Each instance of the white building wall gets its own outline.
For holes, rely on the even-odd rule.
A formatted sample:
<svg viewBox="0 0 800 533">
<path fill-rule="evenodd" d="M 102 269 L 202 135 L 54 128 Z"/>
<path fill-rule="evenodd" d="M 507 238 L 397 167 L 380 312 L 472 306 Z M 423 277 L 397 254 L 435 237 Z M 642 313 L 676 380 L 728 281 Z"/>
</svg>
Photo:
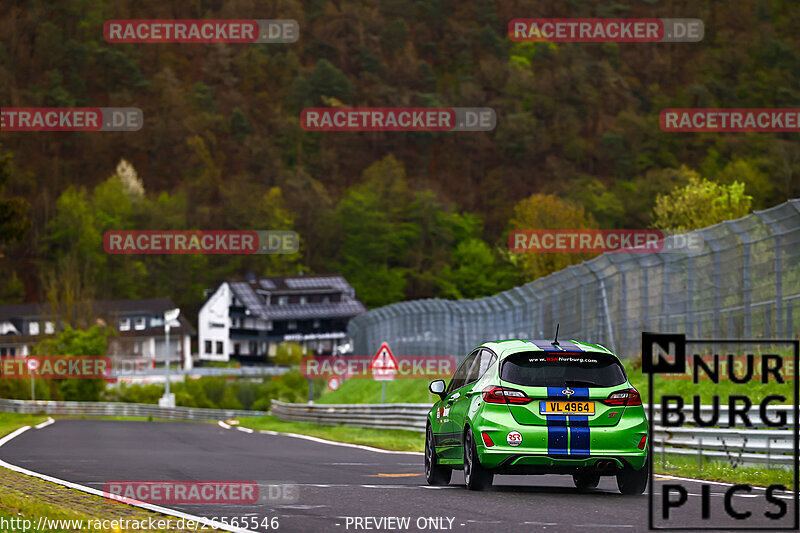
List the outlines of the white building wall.
<svg viewBox="0 0 800 533">
<path fill-rule="evenodd" d="M 228 361 L 231 350 L 229 342 L 231 324 L 229 314 L 229 308 L 232 302 L 232 293 L 229 284 L 226 282 L 221 284 L 214 294 L 208 299 L 200 310 L 198 316 L 198 351 L 200 360 Z M 222 354 L 217 354 L 217 342 L 223 342 Z M 206 341 L 211 341 L 211 353 L 206 353 Z"/>
<path fill-rule="evenodd" d="M 19 335 L 20 333 L 10 321 L 4 321 L 0 323 L 0 335 L 4 335 L 11 334 Z"/>
</svg>

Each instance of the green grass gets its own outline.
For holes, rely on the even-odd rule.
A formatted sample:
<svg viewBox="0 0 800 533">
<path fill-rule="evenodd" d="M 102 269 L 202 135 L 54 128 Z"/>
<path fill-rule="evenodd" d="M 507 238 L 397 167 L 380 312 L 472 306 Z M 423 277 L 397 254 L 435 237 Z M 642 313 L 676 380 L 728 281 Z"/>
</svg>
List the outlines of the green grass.
<svg viewBox="0 0 800 533">
<path fill-rule="evenodd" d="M 792 393 L 792 382 L 787 380 L 784 385 L 778 385 L 773 382 L 766 384 L 755 382 L 739 385 L 721 379 L 719 384 L 714 384 L 707 380 L 702 380 L 696 385 L 689 379 L 666 379 L 658 377 L 655 386 L 658 395 L 669 394 L 679 395 L 690 402 L 694 394 L 700 394 L 702 404 L 711 403 L 711 397 L 716 394 L 720 396 L 720 401 L 726 405 L 728 395 L 733 394 L 747 395 L 756 404 L 769 394 L 783 394 L 787 399 L 787 403 L 791 403 Z M 346 381 L 335 391 L 325 390 L 317 402 L 323 404 L 367 403 L 381 403 L 381 383 L 370 379 L 351 379 Z M 433 404 L 438 398 L 427 390 L 430 380 L 422 379 L 399 379 L 386 382 L 386 403 L 424 403 Z M 623 363 L 630 382 L 641 393 L 643 401 L 647 401 L 648 388 L 647 377 L 632 360 L 625 360 Z"/>
<path fill-rule="evenodd" d="M 358 444 L 396 451 L 424 451 L 424 434 L 419 432 L 399 430 L 391 430 L 353 427 L 347 426 L 325 426 L 302 422 L 284 422 L 272 416 L 263 416 L 261 417 L 247 417 L 238 419 L 241 426 L 257 430 L 269 430 L 286 433 L 295 433 L 317 437 L 339 442 Z"/>
<path fill-rule="evenodd" d="M 728 396 L 734 394 L 747 396 L 756 405 L 766 396 L 772 394 L 781 394 L 786 397 L 786 403 L 791 403 L 793 394 L 793 381 L 787 379 L 784 384 L 777 384 L 773 381 L 763 385 L 758 379 L 744 384 L 736 384 L 722 377 L 717 385 L 707 379 L 700 379 L 698 384 L 694 384 L 692 379 L 669 379 L 659 376 L 654 379 L 654 387 L 656 394 L 655 400 L 659 401 L 660 395 L 677 395 L 683 398 L 687 405 L 691 405 L 693 395 L 699 395 L 703 404 L 710 404 L 714 395 L 719 395 L 721 405 L 727 405 Z M 643 402 L 648 402 L 648 383 L 647 376 L 642 373 L 641 369 L 630 360 L 625 360 L 623 364 L 631 384 L 640 392 Z"/>
<path fill-rule="evenodd" d="M 14 413 L 0 412 L 0 437 L 8 434 L 19 428 L 27 425 L 31 426 L 36 425 L 47 420 L 47 416 L 43 415 L 33 415 Z"/>
<path fill-rule="evenodd" d="M 154 422 L 172 422 L 195 423 L 216 423 L 216 420 L 189 420 L 173 419 L 146 417 L 122 416 L 99 416 L 77 415 L 56 415 L 52 417 L 57 420 L 66 419 L 95 420 L 111 420 L 145 422 L 149 421 Z"/>
<path fill-rule="evenodd" d="M 661 466 L 661 457 L 658 453 L 653 459 L 654 473 L 663 474 L 692 478 L 733 483 L 741 483 L 764 487 L 774 484 L 781 484 L 792 490 L 793 485 L 793 472 L 789 470 L 761 467 L 745 467 L 739 466 L 734 468 L 726 461 L 710 461 L 704 460 L 702 469 L 698 467 L 697 457 L 666 454 L 664 467 Z"/>
<path fill-rule="evenodd" d="M 381 382 L 370 379 L 351 379 L 346 381 L 335 391 L 328 390 L 318 399 L 316 403 L 327 404 L 360 403 L 381 403 Z M 386 382 L 386 403 L 427 403 L 432 405 L 439 398 L 428 391 L 429 380 L 421 379 L 398 379 Z"/>
</svg>

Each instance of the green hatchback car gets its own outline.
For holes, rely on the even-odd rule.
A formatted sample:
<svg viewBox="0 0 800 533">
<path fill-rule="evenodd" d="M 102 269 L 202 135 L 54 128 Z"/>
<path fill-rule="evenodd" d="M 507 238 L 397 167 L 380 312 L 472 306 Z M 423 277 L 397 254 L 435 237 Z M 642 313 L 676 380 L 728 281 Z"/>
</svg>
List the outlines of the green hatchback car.
<svg viewBox="0 0 800 533">
<path fill-rule="evenodd" d="M 473 491 L 491 487 L 494 474 L 571 474 L 578 490 L 597 488 L 601 476 L 616 476 L 618 488 L 624 494 L 642 494 L 648 482 L 648 427 L 640 395 L 630 383 L 617 356 L 603 346 L 573 341 L 506 340 L 486 343 L 473 350 L 458 367 L 448 385 L 442 379 L 431 382 L 428 389 L 441 398 L 429 411 L 426 431 L 425 468 L 427 482 L 432 485 L 448 485 L 453 470 L 463 470 L 467 487 Z"/>
</svg>

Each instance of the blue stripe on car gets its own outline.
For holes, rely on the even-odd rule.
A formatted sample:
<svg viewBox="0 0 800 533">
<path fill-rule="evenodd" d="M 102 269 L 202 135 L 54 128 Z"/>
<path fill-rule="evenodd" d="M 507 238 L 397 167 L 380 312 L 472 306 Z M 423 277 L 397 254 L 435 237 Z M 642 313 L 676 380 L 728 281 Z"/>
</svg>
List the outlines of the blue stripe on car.
<svg viewBox="0 0 800 533">
<path fill-rule="evenodd" d="M 567 417 L 563 415 L 545 415 L 548 431 L 548 454 L 558 454 L 567 455 L 568 438 Z M 548 399 L 563 399 L 568 397 L 562 393 L 563 387 L 547 387 L 547 393 Z"/>
<path fill-rule="evenodd" d="M 571 352 L 583 352 L 583 349 L 577 345 L 569 341 L 559 341 L 559 347 L 566 351 Z"/>
<path fill-rule="evenodd" d="M 589 455 L 590 451 L 590 429 L 588 423 L 588 416 L 570 416 L 569 417 L 570 445 L 570 455 Z M 575 393 L 571 395 L 571 399 L 589 398 L 589 388 L 573 387 Z"/>
</svg>

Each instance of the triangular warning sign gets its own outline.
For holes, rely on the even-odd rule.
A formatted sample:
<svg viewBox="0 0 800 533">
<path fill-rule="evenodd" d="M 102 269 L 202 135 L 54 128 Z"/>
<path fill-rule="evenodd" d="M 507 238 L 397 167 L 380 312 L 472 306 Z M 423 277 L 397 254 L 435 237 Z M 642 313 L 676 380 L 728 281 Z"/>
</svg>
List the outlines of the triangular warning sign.
<svg viewBox="0 0 800 533">
<path fill-rule="evenodd" d="M 398 365 L 396 360 L 390 350 L 387 343 L 384 342 L 379 349 L 372 361 L 370 367 L 374 371 L 394 371 L 398 369 Z"/>
</svg>

